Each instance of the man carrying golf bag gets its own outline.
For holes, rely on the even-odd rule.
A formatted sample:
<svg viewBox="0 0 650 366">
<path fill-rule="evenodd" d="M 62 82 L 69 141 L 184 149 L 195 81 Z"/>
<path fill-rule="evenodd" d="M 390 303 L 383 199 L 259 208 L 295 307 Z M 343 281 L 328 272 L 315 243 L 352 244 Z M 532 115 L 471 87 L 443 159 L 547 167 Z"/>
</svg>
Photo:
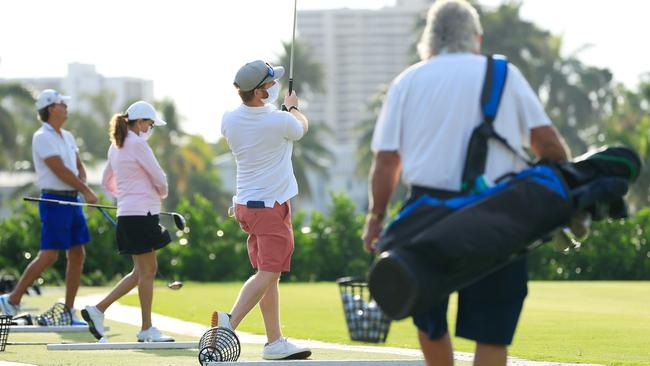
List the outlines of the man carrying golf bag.
<svg viewBox="0 0 650 366">
<path fill-rule="evenodd" d="M 363 236 L 365 248 L 371 251 L 381 231 L 388 201 L 396 186 L 400 175 L 410 187 L 410 196 L 406 206 L 425 194 L 440 200 L 461 196 L 463 191 L 476 185 L 488 186 L 506 173 L 517 172 L 526 167 L 524 148 L 530 148 L 537 157 L 553 161 L 567 161 L 568 152 L 534 92 L 516 67 L 506 63 L 502 70 L 506 75 L 499 100 L 492 101 L 495 114 L 491 123 L 494 130 L 507 144 L 491 139 L 486 147 L 485 173 L 471 181 L 471 187 L 463 187 L 462 180 L 469 142 L 475 128 L 483 122 L 485 116 L 480 104 L 489 58 L 479 55 L 482 38 L 482 30 L 476 10 L 464 0 L 436 1 L 429 11 L 426 26 L 418 48 L 423 61 L 408 68 L 394 80 L 387 94 L 373 137 L 372 148 L 375 154 L 370 176 L 369 210 Z M 527 292 L 527 268 L 524 257 L 460 291 L 455 335 L 476 341 L 475 365 L 505 365 L 507 354 Z M 413 318 L 426 362 L 430 365 L 453 365 L 453 355 L 446 317 L 448 301 L 447 296 Z"/>
<path fill-rule="evenodd" d="M 89 203 L 97 203 L 97 196 L 86 183 L 86 170 L 80 158 L 74 136 L 62 127 L 67 119 L 67 107 L 70 97 L 62 95 L 57 91 L 47 88 L 41 92 L 36 101 L 36 105 L 42 125 L 33 135 L 32 145 L 34 166 L 37 178 L 37 184 L 41 190 L 41 198 L 76 202 L 80 202 L 79 194 L 83 195 L 85 201 Z M 74 309 L 74 302 L 79 287 L 85 256 L 84 246 L 90 239 L 85 217 L 81 207 L 66 206 L 42 202 L 38 204 L 41 223 L 41 240 L 39 253 L 26 268 L 12 293 L 0 296 L 0 309 L 4 314 L 14 316 L 18 312 L 21 299 L 27 289 L 40 275 L 45 270 L 56 262 L 60 250 L 66 251 L 67 262 L 65 284 L 66 284 L 65 305 L 71 312 L 72 325 L 85 325 L 83 321 L 77 319 Z"/>
</svg>

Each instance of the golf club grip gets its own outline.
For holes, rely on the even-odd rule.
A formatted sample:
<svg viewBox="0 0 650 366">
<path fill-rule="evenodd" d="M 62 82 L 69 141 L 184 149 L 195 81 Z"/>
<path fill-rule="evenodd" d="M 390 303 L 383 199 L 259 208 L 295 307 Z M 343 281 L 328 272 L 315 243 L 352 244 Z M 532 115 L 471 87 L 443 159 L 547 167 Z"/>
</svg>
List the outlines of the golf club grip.
<svg viewBox="0 0 650 366">
<path fill-rule="evenodd" d="M 288 89 L 289 93 L 290 96 L 293 90 L 293 78 L 290 78 L 289 81 Z"/>
</svg>

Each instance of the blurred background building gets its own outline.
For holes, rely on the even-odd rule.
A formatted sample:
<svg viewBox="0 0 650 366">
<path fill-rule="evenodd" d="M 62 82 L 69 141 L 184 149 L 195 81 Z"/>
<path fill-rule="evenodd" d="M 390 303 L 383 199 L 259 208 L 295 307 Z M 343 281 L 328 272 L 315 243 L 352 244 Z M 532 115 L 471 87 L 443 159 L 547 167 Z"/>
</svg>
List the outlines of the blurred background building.
<svg viewBox="0 0 650 366">
<path fill-rule="evenodd" d="M 300 40 L 309 47 L 311 59 L 321 64 L 324 72 L 324 93 L 315 95 L 309 99 L 307 114 L 311 122 L 324 122 L 332 129 L 333 135 L 327 146 L 337 157 L 328 180 L 312 179 L 314 208 L 321 209 L 329 200 L 329 191 L 342 191 L 350 195 L 361 210 L 367 205 L 367 177 L 355 176 L 356 150 L 359 143 L 360 133 L 357 126 L 369 115 L 366 110 L 369 99 L 376 94 L 382 85 L 387 85 L 402 71 L 413 62 L 411 50 L 417 39 L 414 30 L 419 14 L 423 13 L 432 1 L 426 0 L 398 0 L 394 7 L 385 7 L 377 10 L 359 9 L 335 9 L 299 11 L 297 26 Z"/>
<path fill-rule="evenodd" d="M 104 92 L 110 93 L 113 104 L 110 108 L 115 111 L 121 110 L 126 103 L 140 99 L 153 100 L 153 81 L 134 77 L 106 77 L 97 72 L 95 65 L 76 63 L 69 63 L 67 75 L 63 77 L 47 77 L 0 79 L 0 82 L 19 82 L 32 88 L 36 94 L 44 89 L 52 88 L 72 97 L 68 110 L 75 112 L 93 113 L 89 97 Z"/>
</svg>

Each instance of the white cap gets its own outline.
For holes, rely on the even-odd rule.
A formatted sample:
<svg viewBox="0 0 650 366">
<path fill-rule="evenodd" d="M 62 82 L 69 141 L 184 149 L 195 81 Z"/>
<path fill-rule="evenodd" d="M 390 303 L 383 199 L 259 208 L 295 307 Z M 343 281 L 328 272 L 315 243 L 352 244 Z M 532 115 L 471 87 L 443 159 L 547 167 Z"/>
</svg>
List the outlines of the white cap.
<svg viewBox="0 0 650 366">
<path fill-rule="evenodd" d="M 155 126 L 163 126 L 167 124 L 165 121 L 158 117 L 156 111 L 152 105 L 144 101 L 138 101 L 129 106 L 126 111 L 129 120 L 146 119 L 153 120 Z"/>
<path fill-rule="evenodd" d="M 41 92 L 37 98 L 36 103 L 35 103 L 38 110 L 45 108 L 52 104 L 59 103 L 63 103 L 67 105 L 71 97 L 63 95 L 57 91 L 52 89 L 46 89 Z"/>
</svg>

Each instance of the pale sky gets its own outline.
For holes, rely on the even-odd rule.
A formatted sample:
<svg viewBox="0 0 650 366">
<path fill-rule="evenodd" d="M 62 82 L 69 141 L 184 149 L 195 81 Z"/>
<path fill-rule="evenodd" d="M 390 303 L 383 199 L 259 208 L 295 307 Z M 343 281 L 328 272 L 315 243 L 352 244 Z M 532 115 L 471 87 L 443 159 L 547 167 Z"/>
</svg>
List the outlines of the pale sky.
<svg viewBox="0 0 650 366">
<path fill-rule="evenodd" d="M 4 2 L 0 19 L 0 78 L 29 77 L 62 77 L 67 73 L 67 63 L 76 62 L 96 65 L 97 71 L 105 76 L 129 76 L 154 80 L 155 98 L 168 96 L 175 100 L 184 119 L 183 128 L 190 133 L 199 133 L 211 141 L 218 140 L 220 118 L 224 111 L 236 107 L 240 102 L 231 83 L 238 68 L 246 62 L 256 59 L 275 59 L 281 48 L 281 42 L 291 39 L 293 0 L 252 0 L 228 1 L 118 0 L 104 1 L 72 0 L 44 1 L 21 0 Z M 586 64 L 611 68 L 616 79 L 631 87 L 637 86 L 640 74 L 650 71 L 650 56 L 644 24 L 650 11 L 650 2 L 639 0 L 618 0 L 615 5 L 610 1 L 598 0 L 524 0 L 522 17 L 532 21 L 539 26 L 564 35 L 564 53 L 570 53 L 586 43 L 593 46 L 579 55 Z M 298 0 L 299 10 L 348 7 L 353 8 L 376 8 L 393 5 L 396 0 Z M 501 0 L 481 0 L 481 4 L 496 5 Z"/>
</svg>

